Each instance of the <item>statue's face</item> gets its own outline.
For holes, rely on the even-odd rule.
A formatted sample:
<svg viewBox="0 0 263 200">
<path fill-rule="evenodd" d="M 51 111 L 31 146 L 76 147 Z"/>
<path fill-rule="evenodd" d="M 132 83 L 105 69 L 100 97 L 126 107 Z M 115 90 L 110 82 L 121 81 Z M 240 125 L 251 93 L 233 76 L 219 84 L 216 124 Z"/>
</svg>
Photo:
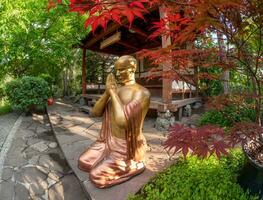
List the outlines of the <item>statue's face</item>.
<svg viewBox="0 0 263 200">
<path fill-rule="evenodd" d="M 134 73 L 134 69 L 132 68 L 115 68 L 116 72 L 116 78 L 118 82 L 118 83 L 122 84 L 126 84 L 124 83 L 131 81 L 129 80 L 133 80 Z"/>
<path fill-rule="evenodd" d="M 131 56 L 122 56 L 115 62 L 116 78 L 119 84 L 124 84 L 132 80 L 134 80 L 134 74 L 136 70 L 137 63 L 135 58 Z"/>
</svg>

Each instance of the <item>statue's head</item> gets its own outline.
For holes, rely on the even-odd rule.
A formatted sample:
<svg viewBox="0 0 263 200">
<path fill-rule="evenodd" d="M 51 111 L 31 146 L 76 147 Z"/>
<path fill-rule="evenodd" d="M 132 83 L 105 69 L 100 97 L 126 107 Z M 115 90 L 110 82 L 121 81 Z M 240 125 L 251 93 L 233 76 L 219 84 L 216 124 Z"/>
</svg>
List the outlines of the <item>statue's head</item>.
<svg viewBox="0 0 263 200">
<path fill-rule="evenodd" d="M 137 65 L 137 61 L 133 56 L 125 55 L 126 56 L 121 56 L 115 63 L 116 77 L 119 82 L 119 83 L 123 84 L 130 81 L 134 81 L 135 79 L 134 75 L 136 71 Z"/>
</svg>

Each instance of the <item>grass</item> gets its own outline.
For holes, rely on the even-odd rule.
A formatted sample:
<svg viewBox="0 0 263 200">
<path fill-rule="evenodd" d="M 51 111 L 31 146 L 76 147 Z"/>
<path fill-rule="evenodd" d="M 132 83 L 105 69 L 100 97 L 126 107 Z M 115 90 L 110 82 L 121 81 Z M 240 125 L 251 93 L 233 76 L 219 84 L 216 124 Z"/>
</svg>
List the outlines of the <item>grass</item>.
<svg viewBox="0 0 263 200">
<path fill-rule="evenodd" d="M 2 100 L 1 102 L 0 100 L 0 115 L 2 115 L 12 112 L 12 110 L 11 105 L 7 102 Z"/>
</svg>

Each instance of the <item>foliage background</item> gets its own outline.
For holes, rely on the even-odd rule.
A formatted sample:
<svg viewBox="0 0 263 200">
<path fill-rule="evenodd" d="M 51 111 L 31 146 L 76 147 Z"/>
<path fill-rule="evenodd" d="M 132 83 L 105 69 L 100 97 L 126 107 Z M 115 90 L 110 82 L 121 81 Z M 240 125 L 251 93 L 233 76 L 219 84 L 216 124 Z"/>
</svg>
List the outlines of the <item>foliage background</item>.
<svg viewBox="0 0 263 200">
<path fill-rule="evenodd" d="M 48 11 L 47 6 L 47 1 L 42 1 L 26 0 L 28 1 L 18 0 L 14 1 L 10 0 L 1 1 L 0 8 L 0 82 L 4 82 L 7 77 L 11 77 L 15 78 L 25 75 L 37 76 L 46 74 L 53 78 L 54 81 L 48 84 L 55 84 L 61 86 L 63 83 L 64 76 L 63 72 L 69 69 L 73 69 L 81 66 L 81 51 L 76 47 L 84 36 L 89 32 L 89 29 L 84 29 L 84 19 L 86 15 L 80 15 L 68 12 L 68 8 L 65 6 L 60 6 Z"/>
</svg>

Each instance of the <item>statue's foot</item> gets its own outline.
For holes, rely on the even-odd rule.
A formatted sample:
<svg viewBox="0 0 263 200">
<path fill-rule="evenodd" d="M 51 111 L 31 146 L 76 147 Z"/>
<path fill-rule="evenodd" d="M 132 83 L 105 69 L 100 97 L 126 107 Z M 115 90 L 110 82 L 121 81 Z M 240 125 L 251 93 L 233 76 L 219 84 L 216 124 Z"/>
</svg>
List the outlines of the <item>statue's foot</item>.
<svg viewBox="0 0 263 200">
<path fill-rule="evenodd" d="M 103 160 L 106 155 L 106 145 L 104 142 L 96 141 L 83 153 L 81 155 L 79 158 L 78 163 L 78 168 L 82 170 L 88 172 L 93 168 L 102 160 Z"/>
<path fill-rule="evenodd" d="M 110 159 L 106 159 L 99 165 L 94 168 L 90 171 L 90 180 L 94 183 L 96 187 L 100 188 L 104 188 L 112 186 L 124 182 L 133 177 L 143 172 L 145 168 L 145 164 L 142 162 L 138 162 L 132 161 L 128 164 L 124 161 L 118 161 Z"/>
</svg>

